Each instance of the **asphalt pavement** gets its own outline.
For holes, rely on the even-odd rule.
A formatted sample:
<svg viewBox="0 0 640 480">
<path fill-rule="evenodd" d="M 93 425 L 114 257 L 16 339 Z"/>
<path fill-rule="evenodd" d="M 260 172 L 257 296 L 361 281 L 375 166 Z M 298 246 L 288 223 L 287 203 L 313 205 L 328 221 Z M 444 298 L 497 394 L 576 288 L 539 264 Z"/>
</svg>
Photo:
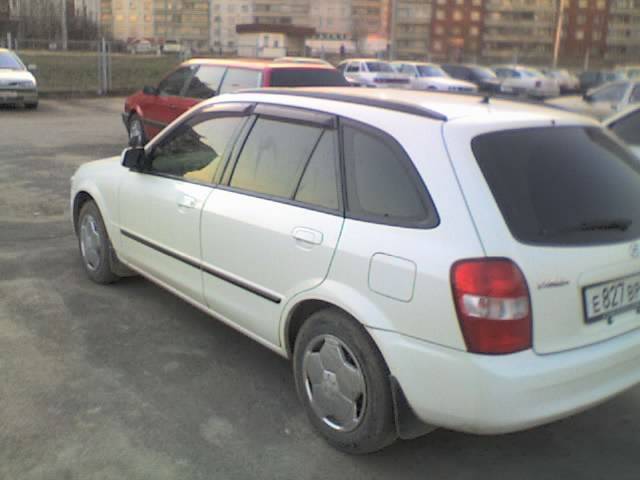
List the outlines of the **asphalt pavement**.
<svg viewBox="0 0 640 480">
<path fill-rule="evenodd" d="M 381 453 L 353 458 L 335 451 L 314 434 L 295 395 L 288 362 L 147 281 L 134 277 L 106 287 L 91 283 L 82 270 L 76 240 L 70 226 L 68 200 L 69 178 L 80 163 L 120 153 L 127 139 L 119 115 L 123 99 L 42 100 L 40 110 L 0 109 L 0 479 L 122 480 L 145 479 L 425 479 L 640 479 L 640 388 L 636 388 L 592 410 L 557 423 L 518 434 L 484 437 L 439 430 L 417 440 L 399 442 Z"/>
</svg>

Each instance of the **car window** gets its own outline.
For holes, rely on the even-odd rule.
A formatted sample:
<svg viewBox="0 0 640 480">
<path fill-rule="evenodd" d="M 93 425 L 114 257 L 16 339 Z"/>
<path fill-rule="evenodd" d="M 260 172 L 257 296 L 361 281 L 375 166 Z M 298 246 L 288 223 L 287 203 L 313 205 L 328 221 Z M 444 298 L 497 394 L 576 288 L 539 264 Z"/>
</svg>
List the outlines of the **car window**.
<svg viewBox="0 0 640 480">
<path fill-rule="evenodd" d="M 367 70 L 370 72 L 394 73 L 392 67 L 388 64 L 384 62 L 366 62 Z"/>
<path fill-rule="evenodd" d="M 591 101 L 596 102 L 604 102 L 619 103 L 623 98 L 627 90 L 628 86 L 626 83 L 618 83 L 616 84 L 608 85 L 601 88 L 591 93 L 590 96 Z"/>
<path fill-rule="evenodd" d="M 11 52 L 0 52 L 0 69 L 19 70 L 24 70 L 25 68 L 21 61 Z"/>
<path fill-rule="evenodd" d="M 248 69 L 233 68 L 229 68 L 224 78 L 220 91 L 221 94 L 238 90 L 259 87 L 261 83 L 261 71 Z"/>
<path fill-rule="evenodd" d="M 633 89 L 633 90 L 629 98 L 629 103 L 631 104 L 636 103 L 640 103 L 640 84 L 637 84 Z"/>
<path fill-rule="evenodd" d="M 480 135 L 472 140 L 472 150 L 505 221 L 513 236 L 524 243 L 556 245 L 578 245 L 617 242 L 639 238 L 640 229 L 640 162 L 600 128 L 575 126 L 534 128 L 502 131 Z"/>
<path fill-rule="evenodd" d="M 159 83 L 158 90 L 160 95 L 171 96 L 179 96 L 181 93 L 186 82 L 192 76 L 192 69 L 188 67 L 182 67 L 172 73 Z"/>
<path fill-rule="evenodd" d="M 259 116 L 245 143 L 231 177 L 230 185 L 240 189 L 282 198 L 292 198 L 297 187 L 304 168 L 322 133 L 322 129 L 315 126 L 285 122 Z"/>
<path fill-rule="evenodd" d="M 165 142 L 156 147 L 152 154 L 151 172 L 155 173 L 164 174 L 183 178 L 188 180 L 206 183 L 211 183 L 218 168 L 232 139 L 236 130 L 246 117 L 233 116 L 212 118 L 193 124 L 186 123 L 181 127 Z"/>
<path fill-rule="evenodd" d="M 216 95 L 219 89 L 220 83 L 225 72 L 225 67 L 217 66 L 206 66 L 202 65 L 198 70 L 191 80 L 185 92 L 185 97 L 204 99 L 212 97 Z"/>
<path fill-rule="evenodd" d="M 279 68 L 271 70 L 269 86 L 276 87 L 293 87 L 316 86 L 351 86 L 345 78 L 340 72 L 334 69 L 304 68 L 290 68 L 284 69 Z"/>
<path fill-rule="evenodd" d="M 386 134 L 351 122 L 345 122 L 343 134 L 348 210 L 353 217 L 373 222 L 407 226 L 434 226 L 435 212 L 429 207 L 423 185 L 411 161 L 400 145 Z"/>
<path fill-rule="evenodd" d="M 305 169 L 294 197 L 297 201 L 336 210 L 339 206 L 339 202 L 337 164 L 337 153 L 336 136 L 335 131 L 325 130 L 312 155 Z"/>
<path fill-rule="evenodd" d="M 640 109 L 637 109 L 628 115 L 616 121 L 611 127 L 612 131 L 625 142 L 631 145 L 640 145 Z"/>
<path fill-rule="evenodd" d="M 446 77 L 448 76 L 445 71 L 440 68 L 441 67 L 431 65 L 427 66 L 421 65 L 417 67 L 421 77 Z"/>
<path fill-rule="evenodd" d="M 358 72 L 360 71 L 360 67 L 358 62 L 353 62 L 349 64 L 347 68 L 347 72 Z"/>
</svg>

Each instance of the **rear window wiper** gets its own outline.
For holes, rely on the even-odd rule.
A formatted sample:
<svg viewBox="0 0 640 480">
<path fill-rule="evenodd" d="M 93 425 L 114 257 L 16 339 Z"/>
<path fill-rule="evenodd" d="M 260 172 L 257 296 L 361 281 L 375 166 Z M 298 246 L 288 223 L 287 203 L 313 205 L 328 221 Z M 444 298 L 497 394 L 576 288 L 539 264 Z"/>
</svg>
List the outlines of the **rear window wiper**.
<svg viewBox="0 0 640 480">
<path fill-rule="evenodd" d="M 550 229 L 542 228 L 540 232 L 543 236 L 566 233 L 579 232 L 608 231 L 613 230 L 626 231 L 634 223 L 629 219 L 609 219 L 605 220 L 598 220 L 584 221 L 578 224 L 558 229 Z"/>
</svg>

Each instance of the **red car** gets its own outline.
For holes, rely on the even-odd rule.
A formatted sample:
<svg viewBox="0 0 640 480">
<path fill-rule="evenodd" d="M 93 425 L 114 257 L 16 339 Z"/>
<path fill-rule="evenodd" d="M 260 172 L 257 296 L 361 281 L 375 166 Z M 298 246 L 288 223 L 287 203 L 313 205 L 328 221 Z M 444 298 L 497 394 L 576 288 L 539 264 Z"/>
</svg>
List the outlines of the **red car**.
<svg viewBox="0 0 640 480">
<path fill-rule="evenodd" d="M 124 109 L 123 120 L 128 132 L 130 146 L 143 145 L 184 112 L 203 100 L 217 95 L 244 89 L 262 87 L 346 86 L 350 86 L 342 74 L 330 65 L 256 61 L 200 59 L 193 59 L 183 63 L 165 77 L 157 87 L 146 87 L 126 99 Z"/>
</svg>

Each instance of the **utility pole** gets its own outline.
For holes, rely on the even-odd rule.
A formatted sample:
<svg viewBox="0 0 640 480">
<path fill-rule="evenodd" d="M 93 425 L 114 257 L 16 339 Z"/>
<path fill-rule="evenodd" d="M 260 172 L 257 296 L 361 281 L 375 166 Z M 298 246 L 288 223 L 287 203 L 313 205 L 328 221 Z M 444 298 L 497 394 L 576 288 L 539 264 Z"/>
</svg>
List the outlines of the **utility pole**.
<svg viewBox="0 0 640 480">
<path fill-rule="evenodd" d="M 390 37 L 389 60 L 393 62 L 396 58 L 397 46 L 396 38 L 397 32 L 397 0 L 390 0 L 391 14 Z"/>
<path fill-rule="evenodd" d="M 67 0 L 61 0 L 61 28 L 62 46 L 62 50 L 66 51 L 68 48 L 68 42 L 67 19 Z"/>
<path fill-rule="evenodd" d="M 562 25 L 564 6 L 564 0 L 558 0 L 559 2 L 558 7 L 556 27 L 555 37 L 554 41 L 553 60 L 552 64 L 555 69 L 557 67 L 559 52 L 560 42 L 562 29 Z"/>
</svg>

